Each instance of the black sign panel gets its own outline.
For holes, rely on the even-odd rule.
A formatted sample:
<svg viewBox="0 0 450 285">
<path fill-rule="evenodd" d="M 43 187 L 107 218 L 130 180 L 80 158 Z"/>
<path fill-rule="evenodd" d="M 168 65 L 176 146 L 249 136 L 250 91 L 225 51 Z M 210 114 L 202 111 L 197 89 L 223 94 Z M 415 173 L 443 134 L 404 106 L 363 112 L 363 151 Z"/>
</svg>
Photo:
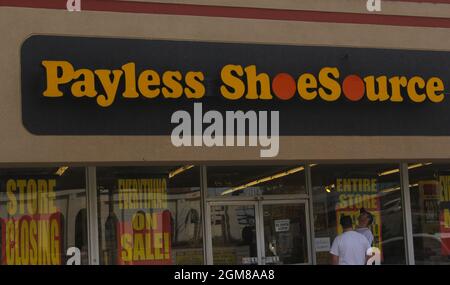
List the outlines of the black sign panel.
<svg viewBox="0 0 450 285">
<path fill-rule="evenodd" d="M 50 36 L 32 36 L 23 43 L 21 54 L 22 120 L 27 130 L 36 135 L 170 135 L 174 127 L 171 121 L 172 113 L 184 109 L 193 115 L 195 102 L 202 102 L 203 113 L 215 109 L 225 115 L 225 111 L 279 111 L 279 135 L 361 135 L 365 136 L 382 135 L 428 135 L 437 136 L 450 135 L 450 52 L 323 47 L 249 44 L 101 38 Z M 339 78 L 334 78 L 344 90 L 343 80 L 350 75 L 381 77 L 385 76 L 389 79 L 399 76 L 409 79 L 420 76 L 426 84 L 430 78 L 439 78 L 444 86 L 442 91 L 436 81 L 429 86 L 442 100 L 434 102 L 428 98 L 420 103 L 410 99 L 407 86 L 401 86 L 402 102 L 385 101 L 372 101 L 365 97 L 353 101 L 342 93 L 337 100 L 325 101 L 319 95 L 308 101 L 299 95 L 297 80 L 303 73 L 311 73 L 319 82 L 318 75 L 324 67 L 339 69 Z M 62 83 L 57 86 L 62 96 L 44 96 L 50 71 L 43 65 L 44 61 L 62 61 L 70 63 L 75 72 L 80 69 L 91 70 L 95 77 L 95 94 L 105 94 L 103 82 L 97 78 L 95 70 L 118 71 L 127 63 L 135 63 L 134 79 L 130 81 L 139 95 L 136 99 L 122 96 L 127 87 L 124 74 L 118 79 L 114 102 L 107 106 L 98 105 L 98 96 L 73 97 L 73 84 L 87 78 L 63 78 L 64 69 L 59 68 L 55 75 Z M 272 100 L 242 98 L 235 100 L 226 99 L 221 92 L 224 82 L 221 76 L 222 69 L 229 64 L 245 67 L 254 65 L 258 73 L 267 73 L 271 83 L 278 74 L 288 74 L 295 80 L 295 84 L 285 86 L 283 80 L 272 86 Z M 160 87 L 153 81 L 153 90 L 163 86 L 162 75 L 168 71 L 179 71 L 183 78 L 179 80 L 184 92 L 179 98 L 165 98 L 162 92 L 154 98 L 143 97 L 138 87 L 139 75 L 146 70 L 154 70 L 160 77 Z M 184 84 L 185 76 L 189 71 L 202 72 L 204 78 L 201 82 L 205 90 L 203 98 L 186 98 L 186 90 L 190 88 Z M 284 101 L 274 94 L 277 86 L 279 94 L 290 94 L 289 88 L 297 88 L 292 98 Z M 411 87 L 419 94 L 425 93 L 427 87 L 419 83 Z M 310 80 L 310 92 L 319 91 Z M 348 88 L 358 88 L 358 82 L 350 82 Z M 241 83 L 246 84 L 247 77 L 244 73 Z M 388 86 L 388 92 L 392 93 L 394 87 Z M 256 84 L 259 94 L 263 87 Z M 109 79 L 114 83 L 114 77 L 110 74 Z M 233 88 L 225 86 L 232 93 Z M 172 87 L 167 92 L 175 92 Z"/>
</svg>

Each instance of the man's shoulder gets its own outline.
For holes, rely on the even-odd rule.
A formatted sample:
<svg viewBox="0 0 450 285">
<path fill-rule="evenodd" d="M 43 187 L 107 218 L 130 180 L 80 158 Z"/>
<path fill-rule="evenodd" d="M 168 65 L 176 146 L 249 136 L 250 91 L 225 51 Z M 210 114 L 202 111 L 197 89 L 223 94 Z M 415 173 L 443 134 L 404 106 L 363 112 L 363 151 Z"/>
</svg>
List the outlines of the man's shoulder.
<svg viewBox="0 0 450 285">
<path fill-rule="evenodd" d="M 348 231 L 346 232 L 345 232 L 340 235 L 341 239 L 349 239 L 354 240 L 356 236 L 357 239 L 361 234 L 355 231 Z"/>
<path fill-rule="evenodd" d="M 354 237 L 358 239 L 358 242 L 360 242 L 365 246 L 366 246 L 370 247 L 370 243 L 368 237 L 366 237 L 366 235 L 362 233 L 355 232 L 357 236 Z"/>
<path fill-rule="evenodd" d="M 350 238 L 355 239 L 366 239 L 366 238 L 362 233 L 355 231 L 349 231 L 347 236 Z"/>
<path fill-rule="evenodd" d="M 355 230 L 356 232 L 361 234 L 365 236 L 373 236 L 373 234 L 369 228 L 359 228 Z"/>
<path fill-rule="evenodd" d="M 360 232 L 365 232 L 370 231 L 370 229 L 366 227 L 359 227 L 355 229 L 355 231 Z"/>
<path fill-rule="evenodd" d="M 338 234 L 335 238 L 334 241 L 337 242 L 341 240 L 344 234 L 345 233 L 340 233 L 342 234 Z"/>
</svg>

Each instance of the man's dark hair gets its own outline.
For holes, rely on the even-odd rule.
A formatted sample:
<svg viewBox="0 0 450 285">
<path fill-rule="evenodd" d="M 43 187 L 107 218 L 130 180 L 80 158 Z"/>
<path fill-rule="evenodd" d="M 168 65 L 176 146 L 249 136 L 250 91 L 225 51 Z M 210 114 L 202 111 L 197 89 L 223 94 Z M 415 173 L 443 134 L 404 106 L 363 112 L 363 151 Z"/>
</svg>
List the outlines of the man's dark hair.
<svg viewBox="0 0 450 285">
<path fill-rule="evenodd" d="M 343 228 L 344 229 L 351 228 L 353 227 L 353 223 L 351 217 L 346 215 L 342 215 L 340 219 L 340 223 Z"/>
<path fill-rule="evenodd" d="M 360 214 L 365 214 L 368 218 L 368 225 L 371 225 L 373 222 L 374 218 L 372 214 L 366 210 L 364 209 L 366 208 L 361 208 L 360 210 Z"/>
</svg>

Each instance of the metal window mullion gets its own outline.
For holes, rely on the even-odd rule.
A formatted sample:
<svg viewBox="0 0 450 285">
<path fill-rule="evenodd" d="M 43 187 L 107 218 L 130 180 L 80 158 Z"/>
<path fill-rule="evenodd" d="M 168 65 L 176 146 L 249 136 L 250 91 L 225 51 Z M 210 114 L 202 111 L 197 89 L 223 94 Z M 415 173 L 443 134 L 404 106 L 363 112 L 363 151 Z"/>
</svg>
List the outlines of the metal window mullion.
<svg viewBox="0 0 450 285">
<path fill-rule="evenodd" d="M 407 264 L 411 265 L 415 265 L 414 247 L 413 238 L 412 215 L 409 183 L 408 163 L 401 163 L 400 167 L 401 181 L 402 208 L 403 215 L 405 243 L 406 260 Z"/>
<path fill-rule="evenodd" d="M 309 250 L 311 258 L 312 259 L 308 261 L 315 266 L 317 263 L 316 259 L 315 240 L 314 214 L 313 205 L 313 194 L 312 187 L 311 172 L 311 168 L 308 162 L 305 166 L 305 176 L 308 197 L 308 201 L 309 207 L 307 207 L 309 211 L 309 232 L 310 246 Z"/>
<path fill-rule="evenodd" d="M 258 200 L 254 205 L 255 211 L 255 221 L 256 231 L 257 253 L 257 264 L 260 265 L 264 265 L 266 264 L 265 243 L 264 231 L 263 212 L 263 206 L 262 200 Z M 253 258 L 253 256 L 250 257 Z"/>
<path fill-rule="evenodd" d="M 87 167 L 86 172 L 87 210 L 87 216 L 88 238 L 88 247 L 89 265 L 99 265 L 99 253 L 100 249 L 99 246 L 98 223 L 97 195 L 96 171 L 96 167 Z"/>
<path fill-rule="evenodd" d="M 206 166 L 200 166 L 200 170 L 201 204 L 201 210 L 203 217 L 202 229 L 203 231 L 203 248 L 204 264 L 210 265 L 213 264 L 212 243 L 211 231 L 210 210 L 207 201 L 207 170 Z"/>
</svg>

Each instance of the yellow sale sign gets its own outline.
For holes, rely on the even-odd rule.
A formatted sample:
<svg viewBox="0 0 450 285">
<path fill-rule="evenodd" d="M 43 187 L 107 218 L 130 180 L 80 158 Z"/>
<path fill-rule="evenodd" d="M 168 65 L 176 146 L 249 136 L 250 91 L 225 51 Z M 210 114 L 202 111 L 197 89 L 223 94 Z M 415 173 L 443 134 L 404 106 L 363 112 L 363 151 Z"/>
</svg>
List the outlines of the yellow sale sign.
<svg viewBox="0 0 450 285">
<path fill-rule="evenodd" d="M 338 178 L 336 181 L 336 190 L 338 193 L 338 201 L 336 205 L 337 233 L 339 234 L 343 232 L 343 230 L 339 223 L 341 216 L 346 215 L 351 217 L 355 226 L 356 226 L 361 207 L 373 214 L 374 220 L 370 228 L 374 236 L 374 240 L 372 246 L 377 247 L 381 250 L 382 234 L 381 230 L 382 228 L 381 221 L 380 202 L 377 193 L 377 178 Z"/>
</svg>

